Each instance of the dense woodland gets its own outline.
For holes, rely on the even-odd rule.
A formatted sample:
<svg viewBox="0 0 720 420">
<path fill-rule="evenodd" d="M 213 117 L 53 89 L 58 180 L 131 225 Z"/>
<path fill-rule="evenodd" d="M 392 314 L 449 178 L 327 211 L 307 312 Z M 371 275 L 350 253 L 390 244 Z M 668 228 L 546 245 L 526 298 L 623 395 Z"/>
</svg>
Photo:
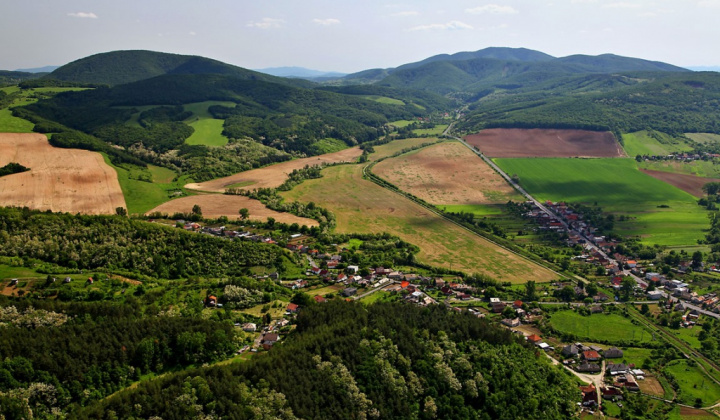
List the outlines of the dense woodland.
<svg viewBox="0 0 720 420">
<path fill-rule="evenodd" d="M 573 380 L 562 369 L 550 365 L 544 355 L 520 342 L 507 331 L 468 314 L 457 314 L 442 307 L 420 308 L 408 305 L 376 304 L 366 307 L 360 304 L 336 301 L 310 306 L 300 314 L 296 331 L 269 353 L 248 362 L 186 372 L 139 385 L 136 389 L 122 392 L 77 413 L 78 418 L 147 418 L 155 415 L 164 418 L 183 418 L 214 415 L 240 419 L 261 418 L 308 418 L 325 419 L 348 418 L 499 419 L 528 418 L 561 419 L 572 417 L 578 392 Z"/>
</svg>

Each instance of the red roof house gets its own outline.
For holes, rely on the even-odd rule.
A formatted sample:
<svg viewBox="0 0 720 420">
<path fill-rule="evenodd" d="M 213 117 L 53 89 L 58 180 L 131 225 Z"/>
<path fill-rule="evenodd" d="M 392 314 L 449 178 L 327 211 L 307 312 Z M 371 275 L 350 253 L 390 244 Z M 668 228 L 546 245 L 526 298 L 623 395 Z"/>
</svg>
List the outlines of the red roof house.
<svg viewBox="0 0 720 420">
<path fill-rule="evenodd" d="M 297 312 L 299 307 L 297 304 L 291 303 L 289 305 L 288 303 L 287 310 L 288 312 L 295 313 Z"/>
<path fill-rule="evenodd" d="M 592 350 L 587 350 L 582 353 L 583 360 L 584 359 L 588 361 L 597 361 L 601 359 L 601 358 L 600 354 L 596 351 Z"/>
<path fill-rule="evenodd" d="M 312 298 L 318 303 L 324 303 L 328 300 L 323 297 L 324 296 L 317 295 Z"/>
<path fill-rule="evenodd" d="M 542 339 L 542 338 L 536 334 L 535 334 L 528 336 L 528 341 L 532 342 L 533 343 L 537 343 L 543 340 Z"/>
</svg>

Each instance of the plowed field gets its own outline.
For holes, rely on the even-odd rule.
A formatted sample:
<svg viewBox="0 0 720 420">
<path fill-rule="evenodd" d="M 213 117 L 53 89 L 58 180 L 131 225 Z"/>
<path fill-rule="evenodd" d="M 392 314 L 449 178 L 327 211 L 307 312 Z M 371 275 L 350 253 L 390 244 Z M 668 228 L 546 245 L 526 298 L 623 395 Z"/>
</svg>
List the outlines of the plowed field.
<svg viewBox="0 0 720 420">
<path fill-rule="evenodd" d="M 495 158 L 544 157 L 622 157 L 626 154 L 610 132 L 598 132 L 579 130 L 538 129 L 488 129 L 464 138 L 469 144 L 476 147 L 486 155 Z"/>
<path fill-rule="evenodd" d="M 691 194 L 696 197 L 701 197 L 705 195 L 701 188 L 706 184 L 712 182 L 720 182 L 720 179 L 714 178 L 705 178 L 692 175 L 660 171 L 644 169 L 639 169 L 643 172 L 655 178 L 665 182 Z"/>
<path fill-rule="evenodd" d="M 125 201 L 115 171 L 105 163 L 101 154 L 85 150 L 53 148 L 43 134 L 20 134 L 0 133 L 0 167 L 13 161 L 29 168 L 27 172 L 0 177 L 0 206 L 26 206 L 33 209 L 89 214 L 114 214 L 117 207 L 125 207 Z"/>
</svg>

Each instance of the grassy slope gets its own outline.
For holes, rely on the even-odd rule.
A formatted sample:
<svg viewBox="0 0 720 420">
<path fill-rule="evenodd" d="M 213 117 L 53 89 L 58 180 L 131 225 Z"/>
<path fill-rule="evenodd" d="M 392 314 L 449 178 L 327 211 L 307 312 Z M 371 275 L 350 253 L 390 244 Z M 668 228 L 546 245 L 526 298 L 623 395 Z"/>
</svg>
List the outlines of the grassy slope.
<svg viewBox="0 0 720 420">
<path fill-rule="evenodd" d="M 208 111 L 209 107 L 215 105 L 232 107 L 236 106 L 233 102 L 214 101 L 204 101 L 206 102 L 193 103 L 184 105 L 184 109 L 195 114 L 184 122 L 195 128 L 195 132 L 186 141 L 187 144 L 194 145 L 223 146 L 228 143 L 228 138 L 222 135 L 224 120 L 214 119 Z"/>
<path fill-rule="evenodd" d="M 429 264 L 471 272 L 483 272 L 501 280 L 521 283 L 529 280 L 548 281 L 555 277 L 551 272 L 525 261 L 446 221 L 407 199 L 362 179 L 362 165 L 342 165 L 323 170 L 324 178 L 307 181 L 284 195 L 287 199 L 305 202 L 312 201 L 333 211 L 337 218 L 337 232 L 347 232 L 390 233 L 421 247 L 418 260 Z"/>
<path fill-rule="evenodd" d="M 720 397 L 720 386 L 708 379 L 701 369 L 696 366 L 690 367 L 685 360 L 681 360 L 670 363 L 665 367 L 665 371 L 674 377 L 680 389 L 680 402 L 691 405 L 695 403 L 696 398 L 701 398 L 705 406 L 715 403 Z"/>
<path fill-rule="evenodd" d="M 675 173 L 685 174 L 708 178 L 720 178 L 720 166 L 715 164 L 711 161 L 704 161 L 680 162 L 672 160 L 674 161 L 655 161 L 641 162 L 639 165 L 640 168 Z"/>
<path fill-rule="evenodd" d="M 623 138 L 624 148 L 628 156 L 633 157 L 637 155 L 666 155 L 677 152 L 687 151 L 691 151 L 692 147 L 687 144 L 677 141 L 666 135 L 667 143 L 661 143 L 653 137 L 649 136 L 646 131 L 634 132 L 636 133 L 623 134 Z"/>
<path fill-rule="evenodd" d="M 708 227 L 706 212 L 696 204 L 695 198 L 679 189 L 642 173 L 637 168 L 637 163 L 632 159 L 556 159 L 529 158 L 525 159 L 495 159 L 499 166 L 509 174 L 518 174 L 522 186 L 540 200 L 579 202 L 600 205 L 605 211 L 629 215 L 633 218 L 629 222 L 616 222 L 616 229 L 622 235 L 639 235 L 646 243 L 672 246 L 693 245 L 704 236 L 702 230 Z M 669 205 L 669 208 L 658 208 L 657 205 Z"/>
<path fill-rule="evenodd" d="M 720 142 L 720 135 L 716 134 L 708 133 L 685 133 L 685 136 L 697 142 L 702 143 L 713 143 Z"/>
<path fill-rule="evenodd" d="M 589 339 L 600 338 L 610 341 L 623 341 L 634 340 L 638 342 L 650 342 L 653 336 L 642 327 L 632 324 L 629 319 L 617 314 L 597 314 L 589 316 L 582 316 L 573 311 L 561 311 L 551 314 L 550 324 L 559 331 L 573 334 L 579 337 Z"/>
</svg>

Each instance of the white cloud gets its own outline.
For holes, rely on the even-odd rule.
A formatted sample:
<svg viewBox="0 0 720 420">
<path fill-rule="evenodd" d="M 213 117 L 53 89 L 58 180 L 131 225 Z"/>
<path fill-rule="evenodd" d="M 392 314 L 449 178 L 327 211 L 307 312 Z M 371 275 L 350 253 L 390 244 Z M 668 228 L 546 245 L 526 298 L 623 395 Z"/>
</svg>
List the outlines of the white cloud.
<svg viewBox="0 0 720 420">
<path fill-rule="evenodd" d="M 516 14 L 519 12 L 511 6 L 507 6 L 495 4 L 487 4 L 487 5 L 471 8 L 465 9 L 465 12 L 472 14 L 482 14 L 486 13 L 497 14 Z"/>
<path fill-rule="evenodd" d="M 260 21 L 255 21 L 247 23 L 247 27 L 253 27 L 261 29 L 266 29 L 279 28 L 286 22 L 282 19 L 268 18 L 264 18 Z"/>
<path fill-rule="evenodd" d="M 67 15 L 71 17 L 80 18 L 84 18 L 97 19 L 98 17 L 95 13 L 89 12 L 77 12 L 73 13 L 68 13 Z"/>
<path fill-rule="evenodd" d="M 410 31 L 438 30 L 461 30 L 474 29 L 471 25 L 458 21 L 452 21 L 442 24 L 438 23 L 434 24 L 424 25 L 417 26 L 410 28 Z"/>
<path fill-rule="evenodd" d="M 415 16 L 419 15 L 419 12 L 417 11 L 402 11 L 404 12 L 400 12 L 392 14 L 389 16 L 396 17 L 404 17 Z"/>
<path fill-rule="evenodd" d="M 197 35 L 196 32 L 192 31 L 188 33 L 190 34 L 188 35 L 195 36 Z"/>
<path fill-rule="evenodd" d="M 618 2 L 614 3 L 602 4 L 603 9 L 604 8 L 619 9 L 637 9 L 641 7 L 641 5 L 640 4 L 625 2 Z"/>
<path fill-rule="evenodd" d="M 713 8 L 720 7 L 720 0 L 701 0 L 696 4 L 700 7 L 704 7 Z"/>
<path fill-rule="evenodd" d="M 317 19 L 313 19 L 313 22 L 319 25 L 328 26 L 336 25 L 341 23 L 340 20 L 333 18 L 323 19 L 319 19 L 315 18 Z"/>
</svg>

